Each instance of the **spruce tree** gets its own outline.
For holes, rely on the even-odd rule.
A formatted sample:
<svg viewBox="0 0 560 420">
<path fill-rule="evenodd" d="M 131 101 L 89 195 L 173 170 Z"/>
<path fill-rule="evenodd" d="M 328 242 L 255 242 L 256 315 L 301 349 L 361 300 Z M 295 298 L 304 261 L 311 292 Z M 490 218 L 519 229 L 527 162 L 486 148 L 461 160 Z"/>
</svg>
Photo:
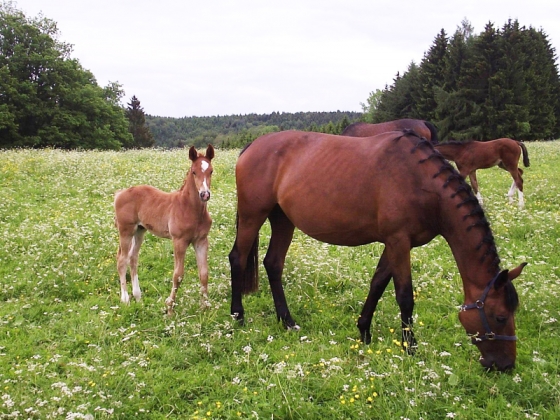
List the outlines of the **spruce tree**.
<svg viewBox="0 0 560 420">
<path fill-rule="evenodd" d="M 149 128 L 146 124 L 144 111 L 140 104 L 140 102 L 134 94 L 126 110 L 126 116 L 129 122 L 129 131 L 132 135 L 134 139 L 133 146 L 135 148 L 142 148 L 153 147 L 155 143 Z"/>
</svg>

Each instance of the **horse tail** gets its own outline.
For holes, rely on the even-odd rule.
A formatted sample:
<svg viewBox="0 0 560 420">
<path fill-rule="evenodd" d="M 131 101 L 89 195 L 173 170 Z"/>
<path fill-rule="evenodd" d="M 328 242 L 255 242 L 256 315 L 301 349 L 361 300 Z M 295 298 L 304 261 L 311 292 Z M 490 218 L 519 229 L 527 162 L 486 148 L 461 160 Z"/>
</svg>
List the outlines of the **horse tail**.
<svg viewBox="0 0 560 420">
<path fill-rule="evenodd" d="M 246 295 L 257 291 L 259 287 L 258 268 L 258 256 L 259 236 L 258 233 L 252 245 L 249 253 L 247 257 L 247 261 L 245 269 L 241 276 L 241 294 Z M 236 213 L 236 231 L 239 223 L 239 215 Z M 232 261 L 232 255 L 235 250 L 235 246 L 234 249 L 230 255 L 230 264 Z"/>
<path fill-rule="evenodd" d="M 424 121 L 424 123 L 429 130 L 431 139 L 430 140 L 433 145 L 434 143 L 434 145 L 439 143 L 439 140 L 436 127 L 430 122 L 426 121 Z"/>
<path fill-rule="evenodd" d="M 523 163 L 525 167 L 529 167 L 530 165 L 529 157 L 527 148 L 526 147 L 523 142 L 518 141 L 518 143 L 522 150 L 523 156 Z"/>
</svg>

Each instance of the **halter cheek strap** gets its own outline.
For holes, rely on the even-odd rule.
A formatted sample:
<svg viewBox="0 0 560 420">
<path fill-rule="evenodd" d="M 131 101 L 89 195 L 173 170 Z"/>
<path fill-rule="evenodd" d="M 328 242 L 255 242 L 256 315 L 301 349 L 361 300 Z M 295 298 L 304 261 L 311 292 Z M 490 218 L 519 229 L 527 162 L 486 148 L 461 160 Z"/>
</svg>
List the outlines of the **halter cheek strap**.
<svg viewBox="0 0 560 420">
<path fill-rule="evenodd" d="M 488 284 L 483 292 L 481 297 L 474 303 L 463 305 L 461 307 L 461 311 L 465 311 L 471 309 L 478 309 L 482 324 L 486 332 L 484 335 L 477 334 L 471 336 L 473 344 L 486 340 L 491 341 L 496 340 L 513 341 L 517 341 L 517 336 L 496 335 L 491 329 L 486 315 L 484 309 L 485 301 L 490 290 L 494 285 L 500 273 L 498 273 Z"/>
</svg>

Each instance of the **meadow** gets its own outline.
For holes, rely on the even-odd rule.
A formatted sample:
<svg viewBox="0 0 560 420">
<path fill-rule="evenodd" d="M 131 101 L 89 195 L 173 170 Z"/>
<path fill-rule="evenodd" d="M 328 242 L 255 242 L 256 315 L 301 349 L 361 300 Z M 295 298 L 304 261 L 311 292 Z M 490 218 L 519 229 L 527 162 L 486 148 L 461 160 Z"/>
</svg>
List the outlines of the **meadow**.
<svg viewBox="0 0 560 420">
<path fill-rule="evenodd" d="M 301 331 L 287 331 L 277 321 L 264 269 L 261 263 L 259 292 L 244 298 L 246 325 L 240 326 L 229 316 L 230 284 L 228 255 L 235 236 L 235 191 L 234 166 L 239 150 L 217 150 L 209 209 L 214 222 L 210 232 L 209 289 L 210 307 L 201 311 L 197 271 L 192 248 L 187 251 L 185 279 L 179 291 L 174 316 L 167 316 L 164 302 L 169 293 L 173 267 L 172 242 L 147 235 L 141 251 L 139 275 L 143 301 L 121 305 L 115 259 L 118 239 L 113 223 L 112 195 L 120 188 L 146 183 L 167 191 L 179 188 L 189 165 L 187 149 L 96 152 L 45 150 L 0 150 L 0 419 L 186 418 L 191 419 L 333 419 L 356 418 L 385 419 L 560 419 L 560 307 L 558 300 L 560 289 L 560 141 L 527 143 L 532 166 L 525 169 L 525 209 L 509 204 L 506 195 L 512 180 L 498 167 L 478 172 L 485 210 L 497 243 L 503 268 L 512 268 L 524 261 L 530 263 L 515 282 L 521 301 L 516 317 L 518 341 L 517 367 L 509 373 L 487 372 L 478 364 L 479 351 L 471 344 L 456 316 L 464 297 L 457 267 L 446 242 L 440 237 L 411 253 L 415 296 L 415 333 L 420 345 L 415 356 L 406 356 L 400 345 L 400 319 L 391 284 L 374 314 L 371 346 L 360 343 L 355 325 L 383 245 L 375 244 L 352 248 L 337 247 L 319 243 L 298 232 L 288 254 L 284 278 L 287 300 Z M 261 262 L 265 252 L 269 230 L 266 224 L 261 231 Z"/>
</svg>

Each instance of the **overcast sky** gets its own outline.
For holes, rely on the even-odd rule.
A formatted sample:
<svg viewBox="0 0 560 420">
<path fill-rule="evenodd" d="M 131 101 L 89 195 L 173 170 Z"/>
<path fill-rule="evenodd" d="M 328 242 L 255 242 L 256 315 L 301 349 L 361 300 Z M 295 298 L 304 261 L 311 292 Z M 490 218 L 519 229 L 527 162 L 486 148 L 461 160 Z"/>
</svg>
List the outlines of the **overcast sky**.
<svg viewBox="0 0 560 420">
<path fill-rule="evenodd" d="M 359 111 L 371 92 L 391 84 L 397 72 L 403 73 L 412 61 L 419 63 L 442 28 L 451 36 L 464 18 L 469 20 L 478 35 L 489 21 L 499 28 L 510 19 L 518 19 L 521 25 L 544 30 L 557 53 L 560 46 L 560 0 L 468 0 L 459 2 L 446 0 L 281 0 L 196 0 L 18 0 L 14 5 L 32 18 L 41 13 L 58 24 L 60 40 L 73 45 L 73 57 L 94 74 L 99 84 L 104 87 L 110 82 L 120 82 L 126 94 L 123 103 L 136 95 L 147 114 L 174 117 L 310 111 Z"/>
</svg>

